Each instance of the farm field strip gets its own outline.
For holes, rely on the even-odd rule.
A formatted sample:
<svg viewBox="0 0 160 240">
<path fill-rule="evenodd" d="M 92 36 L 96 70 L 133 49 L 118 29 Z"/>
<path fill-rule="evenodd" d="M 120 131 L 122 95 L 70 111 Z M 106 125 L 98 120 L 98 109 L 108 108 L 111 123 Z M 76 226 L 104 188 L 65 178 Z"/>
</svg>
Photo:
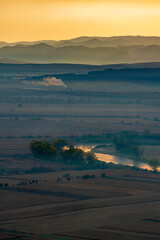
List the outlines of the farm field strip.
<svg viewBox="0 0 160 240">
<path fill-rule="evenodd" d="M 44 231 L 44 229 L 39 229 L 39 225 L 40 227 L 44 221 L 47 221 L 47 227 L 46 231 L 50 231 L 47 233 L 51 234 L 50 228 L 56 229 L 54 233 L 62 232 L 67 233 L 69 227 L 69 231 L 71 231 L 89 228 L 99 227 L 103 226 L 102 223 L 109 225 L 116 224 L 122 222 L 121 218 L 123 213 L 123 222 L 136 219 L 143 218 L 157 214 L 157 210 L 160 206 L 160 201 L 155 203 L 151 202 L 147 203 L 142 203 L 134 205 L 127 205 L 121 206 L 107 207 L 92 209 L 83 209 L 79 211 L 71 211 L 60 213 L 57 217 L 56 213 L 52 214 L 50 212 L 46 213 L 42 216 L 37 216 L 35 215 L 27 218 L 23 217 L 19 219 L 8 220 L 8 222 L 3 221 L 3 226 L 13 228 L 13 227 L 17 230 L 19 230 L 19 227 L 23 225 L 24 230 L 26 231 L 31 228 L 33 232 L 37 233 L 37 231 Z M 34 227 L 31 227 L 31 221 Z M 82 223 L 82 219 L 86 220 Z M 36 222 L 38 222 L 38 227 L 36 223 Z M 93 217 L 96 215 L 96 218 Z M 80 223 L 81 221 L 81 225 L 79 225 Z"/>
<path fill-rule="evenodd" d="M 0 201 L 2 206 L 0 213 L 0 224 L 6 231 L 12 230 L 33 233 L 32 237 L 36 237 L 41 236 L 67 238 L 76 240 L 79 239 L 106 239 L 106 235 L 111 240 L 117 240 L 117 233 L 120 240 L 124 240 L 120 236 L 126 236 L 126 239 L 140 240 L 141 239 L 149 240 L 158 238 L 156 227 L 159 223 L 151 221 L 145 221 L 154 227 L 148 232 L 140 232 L 136 226 L 143 224 L 143 219 L 153 219 L 158 215 L 160 207 L 160 201 L 159 174 L 141 171 L 108 169 L 104 173 L 112 178 L 101 179 L 100 177 L 104 170 L 95 170 L 91 172 L 96 174 L 96 178 L 90 180 L 75 179 L 76 175 L 83 176 L 85 172 L 77 171 L 66 171 L 51 173 L 14 175 L 8 176 L 4 176 L 5 180 L 9 177 L 11 182 L 16 179 L 27 179 L 25 180 L 37 179 L 45 182 L 32 185 L 20 186 L 1 189 L 2 196 Z M 55 181 L 58 176 L 61 178 L 65 173 L 69 173 L 75 180 L 68 182 L 56 183 Z M 80 195 L 90 197 L 85 199 L 68 198 L 71 194 L 74 196 Z M 134 227 L 127 230 L 126 225 L 133 221 L 137 222 L 134 229 Z M 8 201 L 3 202 L 3 196 Z M 142 179 L 142 182 L 136 181 Z M 54 193 L 58 193 L 57 197 Z M 66 196 L 61 195 L 66 194 Z"/>
<path fill-rule="evenodd" d="M 57 215 L 65 213 L 77 212 L 85 210 L 93 209 L 106 208 L 125 206 L 127 206 L 126 207 L 131 205 L 133 206 L 137 205 L 154 203 L 158 203 L 160 202 L 159 198 L 160 194 L 151 194 L 149 195 L 143 195 L 136 197 L 135 196 L 123 197 L 107 199 L 101 199 L 97 201 L 84 200 L 80 201 L 79 200 L 67 202 L 48 204 L 42 204 L 34 206 L 20 208 L 16 209 L 6 210 L 0 212 L 1 220 L 0 219 L 1 224 L 8 221 L 25 219 L 30 218 L 36 218 L 43 217 L 51 215 Z M 24 216 L 22 217 L 18 217 L 19 214 Z M 45 212 L 49 212 L 46 215 Z M 8 216 L 10 216 L 10 219 L 8 219 Z M 17 217 L 14 216 L 17 215 Z"/>
</svg>

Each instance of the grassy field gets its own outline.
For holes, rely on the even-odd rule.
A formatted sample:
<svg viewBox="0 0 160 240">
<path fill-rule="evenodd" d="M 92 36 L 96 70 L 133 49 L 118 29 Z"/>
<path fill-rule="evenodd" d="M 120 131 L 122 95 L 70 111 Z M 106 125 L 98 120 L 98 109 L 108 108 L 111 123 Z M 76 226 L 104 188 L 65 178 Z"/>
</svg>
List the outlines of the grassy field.
<svg viewBox="0 0 160 240">
<path fill-rule="evenodd" d="M 143 239 L 147 240 L 154 239 L 159 239 L 160 230 L 159 211 L 160 203 L 159 199 L 160 195 L 159 191 L 160 175 L 152 173 L 145 173 L 141 171 L 117 170 L 97 170 L 92 172 L 82 171 L 63 171 L 54 173 L 50 173 L 25 175 L 13 175 L 5 178 L 5 181 L 9 183 L 9 187 L 0 189 L 1 193 L 0 206 L 1 206 L 0 217 L 0 222 L 1 226 L 0 233 L 0 239 L 42 239 L 79 239 L 107 239 L 112 240 L 123 239 Z M 22 181 L 30 181 L 34 179 L 38 179 L 38 184 L 31 184 L 16 186 L 15 177 L 17 182 Z M 95 178 L 86 180 L 81 178 L 86 174 L 95 174 Z M 71 177 L 70 182 L 64 177 L 68 173 Z M 106 173 L 106 178 L 101 178 L 102 173 Z M 58 184 L 56 181 L 58 176 L 61 180 Z M 1 177 L 0 182 L 4 178 Z"/>
<path fill-rule="evenodd" d="M 95 81 L 96 82 L 86 81 L 80 81 L 82 82 L 77 81 L 73 82 L 74 81 L 65 81 L 68 87 L 72 88 L 72 90 L 81 90 L 90 91 L 90 90 L 94 91 L 98 91 L 100 92 L 105 90 L 107 92 L 120 92 L 124 93 L 133 92 L 140 92 L 144 93 L 153 92 L 157 91 L 157 86 L 159 89 L 159 84 L 149 84 L 151 83 L 146 84 L 138 82 L 133 82 L 129 83 L 126 81 L 120 81 L 122 82 L 116 81 L 112 82 L 112 78 L 110 81 L 105 81 L 105 78 L 104 81 L 99 81 L 101 82 Z"/>
<path fill-rule="evenodd" d="M 9 76 L 4 74 L 0 78 L 0 107 L 1 111 L 0 120 L 0 131 L 2 137 L 31 135 L 34 136 L 40 135 L 42 136 L 47 135 L 55 137 L 57 136 L 80 135 L 92 133 L 93 134 L 100 134 L 109 132 L 126 131 L 138 131 L 142 132 L 147 129 L 153 133 L 160 133 L 160 95 L 159 93 L 160 85 L 157 79 L 152 82 L 151 76 L 141 81 L 137 80 L 137 73 L 132 72 L 135 78 L 124 79 L 120 78 L 114 79 L 101 79 L 101 78 L 86 80 L 80 78 L 76 79 L 72 76 L 64 81 L 68 88 L 61 87 L 37 85 L 31 83 L 38 79 L 34 75 L 32 79 L 24 81 L 25 77 L 27 80 L 27 74 L 20 77 L 15 75 Z M 41 81 L 44 79 L 42 75 Z M 151 70 L 151 75 L 154 75 Z"/>
<path fill-rule="evenodd" d="M 48 135 L 52 137 L 88 134 L 90 133 L 95 134 L 100 134 L 109 132 L 126 131 L 138 131 L 142 132 L 147 129 L 154 133 L 160 133 L 160 111 L 159 106 L 142 105 L 134 104 L 65 104 L 23 104 L 22 107 L 17 107 L 17 105 L 12 103 L 0 104 L 1 109 L 0 128 L 1 136 L 5 137 L 12 136 L 35 136 L 39 135 L 44 136 Z"/>
</svg>

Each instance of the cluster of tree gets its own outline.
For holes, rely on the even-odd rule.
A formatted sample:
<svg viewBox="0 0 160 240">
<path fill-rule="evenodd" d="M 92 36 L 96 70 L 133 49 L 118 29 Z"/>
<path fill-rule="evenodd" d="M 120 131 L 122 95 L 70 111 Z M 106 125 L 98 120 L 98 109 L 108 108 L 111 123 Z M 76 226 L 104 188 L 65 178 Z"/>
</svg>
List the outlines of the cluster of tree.
<svg viewBox="0 0 160 240">
<path fill-rule="evenodd" d="M 39 181 L 35 179 L 34 180 L 22 181 L 17 184 L 18 186 L 21 185 L 35 184 L 38 184 Z"/>
<path fill-rule="evenodd" d="M 0 183 L 0 188 L 4 187 L 8 187 L 10 185 L 7 183 Z"/>
<path fill-rule="evenodd" d="M 35 158 L 43 160 L 57 161 L 62 162 L 68 164 L 83 164 L 92 165 L 96 164 L 98 159 L 96 158 L 95 154 L 91 152 L 87 152 L 87 153 L 80 149 L 76 147 L 75 146 L 72 142 L 70 143 L 69 143 L 63 139 L 58 139 L 51 142 L 47 141 L 37 141 L 35 140 L 31 141 L 30 145 L 30 149 L 34 157 Z"/>
<path fill-rule="evenodd" d="M 144 132 L 128 131 L 123 131 L 116 133 L 105 133 L 97 135 L 89 134 L 84 134 L 80 136 L 74 135 L 67 137 L 68 142 L 70 140 L 76 142 L 88 142 L 86 143 L 94 141 L 92 142 L 106 143 L 110 143 L 114 141 L 117 137 L 123 136 L 128 142 L 132 143 L 132 145 L 159 145 L 160 143 L 160 134 L 158 133 L 156 134 L 150 133 L 150 131 L 146 129 Z M 137 115 L 137 119 L 138 118 L 141 116 Z"/>
<path fill-rule="evenodd" d="M 83 180 L 87 179 L 91 179 L 96 177 L 95 174 L 89 175 L 90 174 L 85 174 L 87 175 L 82 176 L 82 179 L 85 179 Z"/>
<path fill-rule="evenodd" d="M 140 148 L 141 147 L 136 146 L 132 141 L 128 139 L 123 135 L 117 135 L 113 140 L 116 150 L 122 153 L 129 154 L 137 160 L 140 160 L 142 158 L 143 152 Z"/>
<path fill-rule="evenodd" d="M 30 148 L 35 159 L 36 158 L 45 159 L 49 160 L 54 159 L 57 153 L 57 150 L 53 145 L 48 142 L 36 141 L 32 140 L 30 144 Z"/>
<path fill-rule="evenodd" d="M 160 166 L 160 161 L 158 159 L 154 158 L 155 159 L 150 159 L 149 161 L 149 165 L 152 169 L 153 171 L 157 171 L 159 166 Z"/>
<path fill-rule="evenodd" d="M 95 174 L 91 174 L 90 176 L 90 174 L 86 174 L 80 177 L 81 176 L 76 176 L 76 178 L 72 177 L 70 174 L 66 174 L 61 177 L 63 178 L 57 178 L 56 182 L 57 181 L 58 182 L 62 182 L 63 180 L 64 179 L 68 181 L 70 181 L 74 179 L 78 180 L 79 179 L 83 179 L 84 180 L 88 179 L 92 179 L 96 178 L 96 175 Z M 106 173 L 102 173 L 100 177 L 102 178 L 106 178 L 106 176 L 107 178 Z"/>
<path fill-rule="evenodd" d="M 133 156 L 137 161 L 141 159 L 143 155 L 143 151 L 138 146 L 134 145 L 134 143 L 133 141 L 128 139 L 125 135 L 117 135 L 116 138 L 115 136 L 113 141 L 116 149 L 116 150 L 122 153 L 129 154 Z M 154 158 L 155 159 L 150 159 L 148 163 L 150 167 L 151 167 L 153 171 L 157 171 L 159 166 L 160 166 L 160 161 L 158 159 Z M 157 137 L 158 139 L 158 135 L 154 135 Z"/>
<path fill-rule="evenodd" d="M 4 175 L 6 171 L 4 170 L 6 169 L 2 168 L 0 170 L 0 175 Z"/>
<path fill-rule="evenodd" d="M 35 179 L 34 180 L 22 181 L 16 184 L 17 186 L 31 184 L 38 184 L 39 181 Z M 0 188 L 7 187 L 9 187 L 9 184 L 7 183 L 0 183 Z M 14 187 L 14 184 L 13 185 Z"/>
</svg>

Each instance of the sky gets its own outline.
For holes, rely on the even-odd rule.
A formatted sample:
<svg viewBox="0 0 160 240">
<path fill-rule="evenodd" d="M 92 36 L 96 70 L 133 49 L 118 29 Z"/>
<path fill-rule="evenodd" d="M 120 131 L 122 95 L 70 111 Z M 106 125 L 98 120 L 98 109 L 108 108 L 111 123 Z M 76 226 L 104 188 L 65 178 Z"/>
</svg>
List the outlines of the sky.
<svg viewBox="0 0 160 240">
<path fill-rule="evenodd" d="M 99 1 L 93 0 L 0 0 L 0 41 L 5 41 L 9 42 L 22 41 L 51 40 L 56 40 L 69 39 L 81 36 L 104 36 L 132 35 L 155 36 L 160 36 L 160 0 L 97 0 Z"/>
</svg>

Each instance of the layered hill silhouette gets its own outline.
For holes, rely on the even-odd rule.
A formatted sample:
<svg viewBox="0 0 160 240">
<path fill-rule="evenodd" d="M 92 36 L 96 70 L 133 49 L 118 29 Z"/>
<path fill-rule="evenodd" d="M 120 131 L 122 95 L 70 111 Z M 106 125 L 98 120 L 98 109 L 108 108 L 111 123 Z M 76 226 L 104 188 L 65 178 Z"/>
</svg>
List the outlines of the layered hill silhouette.
<svg viewBox="0 0 160 240">
<path fill-rule="evenodd" d="M 114 69 L 112 70 L 117 70 L 117 72 L 122 69 L 142 69 L 145 73 L 147 68 L 148 69 L 152 70 L 160 69 L 160 62 L 145 63 L 125 64 L 120 64 L 102 65 L 72 64 L 60 64 L 56 63 L 52 64 L 31 64 L 27 63 L 23 64 L 17 63 L 8 63 L 4 62 L 6 63 L 0 63 L 0 74 L 22 74 L 27 75 L 25 74 L 34 75 L 45 75 L 50 74 L 48 75 L 55 74 L 69 74 L 69 79 L 71 79 L 75 77 L 74 73 L 75 74 L 81 74 L 80 79 L 82 76 L 82 74 L 87 74 L 90 72 L 99 71 L 99 72 L 109 69 L 107 70 Z"/>
<path fill-rule="evenodd" d="M 28 42 L 10 43 L 0 42 L 0 59 L 9 59 L 11 63 L 13 61 L 17 62 L 18 61 L 36 63 L 66 63 L 89 64 L 95 64 L 100 65 L 105 64 L 128 63 L 153 62 L 160 62 L 160 37 L 154 37 L 132 36 L 123 36 L 121 37 L 84 37 L 74 38 L 76 39 L 57 41 L 47 40 L 35 42 Z"/>
</svg>

